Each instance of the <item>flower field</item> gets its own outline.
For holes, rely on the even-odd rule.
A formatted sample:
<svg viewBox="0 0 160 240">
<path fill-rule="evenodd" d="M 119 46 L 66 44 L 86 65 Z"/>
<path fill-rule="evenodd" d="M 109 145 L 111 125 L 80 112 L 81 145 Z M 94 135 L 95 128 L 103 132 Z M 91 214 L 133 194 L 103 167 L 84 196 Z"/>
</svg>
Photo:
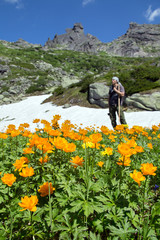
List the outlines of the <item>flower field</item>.
<svg viewBox="0 0 160 240">
<path fill-rule="evenodd" d="M 144 128 L 140 126 L 134 126 L 129 129 L 122 125 L 118 125 L 115 130 L 110 130 L 104 126 L 96 129 L 92 127 L 85 128 L 74 125 L 68 120 L 59 125 L 60 116 L 55 114 L 51 122 L 44 120 L 34 119 L 35 129 L 34 133 L 29 131 L 29 124 L 26 123 L 22 124 L 17 128 L 13 125 L 8 125 L 6 131 L 0 134 L 0 214 L 0 240 L 13 239 L 23 239 L 27 240 L 34 239 L 56 240 L 60 239 L 69 240 L 81 240 L 85 239 L 94 240 L 120 240 L 132 240 L 149 239 L 153 240 L 160 239 L 160 196 L 159 192 L 160 180 L 160 124 L 157 126 L 153 125 L 151 129 Z M 43 124 L 43 128 L 39 127 Z"/>
</svg>

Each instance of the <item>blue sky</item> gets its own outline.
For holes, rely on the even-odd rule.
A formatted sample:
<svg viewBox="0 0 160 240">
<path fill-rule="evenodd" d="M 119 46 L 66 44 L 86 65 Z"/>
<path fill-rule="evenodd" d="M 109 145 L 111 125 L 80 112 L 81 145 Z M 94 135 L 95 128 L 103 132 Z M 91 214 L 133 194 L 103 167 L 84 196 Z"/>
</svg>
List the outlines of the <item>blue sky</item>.
<svg viewBox="0 0 160 240">
<path fill-rule="evenodd" d="M 126 33 L 130 22 L 135 22 L 139 24 L 160 24 L 160 0 L 87 0 L 0 0 L 0 40 L 5 40 L 10 42 L 14 42 L 21 38 L 31 43 L 36 43 L 44 45 L 49 36 L 52 40 L 56 34 L 64 34 L 66 28 L 72 28 L 75 23 L 81 23 L 84 28 L 84 32 L 85 34 L 89 33 L 96 37 L 103 42 L 110 42 Z"/>
</svg>

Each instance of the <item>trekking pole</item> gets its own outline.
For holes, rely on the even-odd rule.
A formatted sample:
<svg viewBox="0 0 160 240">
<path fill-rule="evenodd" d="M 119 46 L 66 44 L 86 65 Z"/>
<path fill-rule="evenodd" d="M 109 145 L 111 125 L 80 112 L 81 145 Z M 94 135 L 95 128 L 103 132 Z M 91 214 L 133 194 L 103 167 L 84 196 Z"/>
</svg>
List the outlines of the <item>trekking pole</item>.
<svg viewBox="0 0 160 240">
<path fill-rule="evenodd" d="M 119 123 L 120 125 L 120 95 L 118 95 L 118 113 Z M 118 91 L 120 91 L 120 84 L 118 84 Z"/>
</svg>

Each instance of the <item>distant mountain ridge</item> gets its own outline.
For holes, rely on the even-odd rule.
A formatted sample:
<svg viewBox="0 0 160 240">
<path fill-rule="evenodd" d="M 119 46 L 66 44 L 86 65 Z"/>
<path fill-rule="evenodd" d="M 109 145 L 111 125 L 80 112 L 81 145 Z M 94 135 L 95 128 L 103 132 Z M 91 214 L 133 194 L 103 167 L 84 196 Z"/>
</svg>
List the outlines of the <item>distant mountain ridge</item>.
<svg viewBox="0 0 160 240">
<path fill-rule="evenodd" d="M 104 43 L 94 36 L 90 34 L 85 35 L 83 27 L 81 23 L 75 23 L 73 27 L 66 29 L 66 33 L 59 35 L 56 34 L 52 41 L 49 37 L 45 44 L 45 47 L 63 49 L 74 50 L 76 51 L 96 53 L 102 51 L 106 52 L 110 55 L 128 57 L 156 57 L 160 56 L 160 24 L 138 24 L 133 22 L 129 24 L 129 28 L 126 33 L 117 39 L 109 43 Z"/>
</svg>

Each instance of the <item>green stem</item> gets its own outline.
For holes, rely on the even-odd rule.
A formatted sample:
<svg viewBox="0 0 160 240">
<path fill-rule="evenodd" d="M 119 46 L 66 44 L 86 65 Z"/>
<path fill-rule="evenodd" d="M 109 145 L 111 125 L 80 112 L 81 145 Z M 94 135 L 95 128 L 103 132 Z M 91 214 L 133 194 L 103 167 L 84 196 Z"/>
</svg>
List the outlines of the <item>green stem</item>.
<svg viewBox="0 0 160 240">
<path fill-rule="evenodd" d="M 51 198 L 50 194 L 51 196 L 50 191 L 50 185 L 48 185 L 49 187 L 49 213 L 50 219 L 50 223 L 51 233 L 53 229 L 52 224 L 52 209 L 51 202 Z M 49 183 L 48 182 L 48 184 L 49 184 Z"/>
<path fill-rule="evenodd" d="M 32 231 L 33 240 L 35 240 L 34 234 L 34 230 L 32 216 L 32 212 L 29 210 L 28 210 L 30 214 L 31 227 Z"/>
<path fill-rule="evenodd" d="M 147 179 L 147 177 L 144 185 L 143 198 L 143 208 L 142 206 L 143 211 L 142 213 L 143 215 L 143 219 L 144 217 L 144 212 L 145 208 L 144 210 L 145 200 L 145 195 L 146 189 Z"/>
<path fill-rule="evenodd" d="M 13 224 L 13 223 L 12 219 L 13 221 L 11 209 L 9 207 L 10 213 L 11 224 L 10 229 L 10 236 L 9 240 L 13 239 L 12 238 Z"/>
</svg>

